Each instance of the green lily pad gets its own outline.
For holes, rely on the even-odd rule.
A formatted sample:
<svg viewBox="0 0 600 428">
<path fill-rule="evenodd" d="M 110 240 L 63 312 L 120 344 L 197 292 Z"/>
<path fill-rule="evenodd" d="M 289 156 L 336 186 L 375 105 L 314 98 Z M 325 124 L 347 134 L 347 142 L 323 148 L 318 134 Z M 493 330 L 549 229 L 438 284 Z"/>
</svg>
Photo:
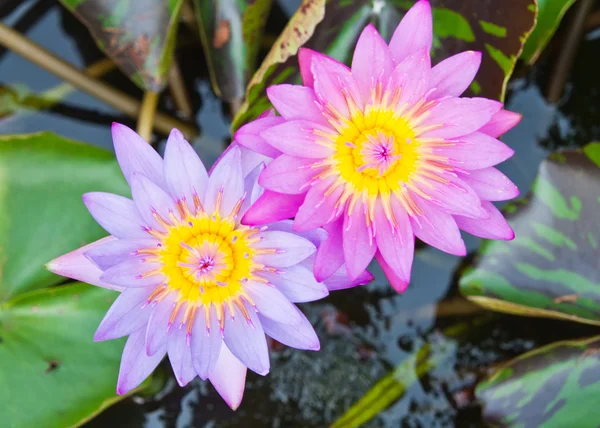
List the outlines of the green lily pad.
<svg viewBox="0 0 600 428">
<path fill-rule="evenodd" d="M 13 428 L 42 427 L 62 427 L 79 425 L 122 398 L 115 393 L 120 357 L 125 340 L 118 340 L 94 343 L 92 339 L 94 332 L 106 311 L 118 293 L 80 283 L 70 285 L 35 291 L 17 297 L 0 305 L 0 383 L 4 386 L 0 390 L 0 401 L 2 405 L 2 425 Z"/>
<path fill-rule="evenodd" d="M 401 18 L 415 2 L 403 0 L 387 2 L 331 0 L 326 3 L 324 19 L 322 15 L 322 2 L 307 0 L 302 4 L 272 48 L 266 59 L 248 85 L 245 102 L 235 117 L 232 126 L 234 130 L 257 116 L 270 106 L 264 91 L 270 85 L 285 82 L 296 83 L 300 81 L 296 54 L 299 44 L 329 55 L 345 63 L 350 64 L 355 44 L 364 26 L 372 22 L 388 42 Z M 507 82 L 520 55 L 525 41 L 534 24 L 537 10 L 535 0 L 507 0 L 492 4 L 478 0 L 432 0 L 434 27 L 433 59 L 436 63 L 454 54 L 468 50 L 482 51 L 483 55 L 481 68 L 471 88 L 471 93 L 480 96 L 503 100 Z"/>
<path fill-rule="evenodd" d="M 175 48 L 178 23 L 183 0 L 59 0 L 87 26 L 100 49 L 113 59 L 122 70 L 127 75 L 139 86 L 143 89 L 159 92 L 164 86 Z"/>
<path fill-rule="evenodd" d="M 467 269 L 460 280 L 461 291 L 471 300 L 492 309 L 527 316 L 560 318 L 584 323 L 600 325 L 600 223 L 597 218 L 600 207 L 600 143 L 590 143 L 581 150 L 560 152 L 552 155 L 542 163 L 531 195 L 506 208 L 507 218 L 517 234 L 514 241 L 487 241 L 482 245 L 473 267 Z"/>
<path fill-rule="evenodd" d="M 486 422 L 493 426 L 514 427 L 572 427 L 585 428 L 598 427 L 598 397 L 600 393 L 600 336 L 591 339 L 559 342 L 534 350 L 518 357 L 500 369 L 489 379 L 479 384 L 475 393 L 484 406 L 483 416 Z"/>
<path fill-rule="evenodd" d="M 37 134 L 0 136 L 0 238 L 0 302 L 20 293 L 56 284 L 64 279 L 43 269 L 43 265 L 52 259 L 105 236 L 106 232 L 94 221 L 81 200 L 82 193 L 93 191 L 105 191 L 127 195 L 129 191 L 113 154 L 105 150 L 66 139 L 51 133 L 46 132 Z"/>
<path fill-rule="evenodd" d="M 262 33 L 272 5 L 272 0 L 259 0 L 251 2 L 244 0 L 195 0 L 195 8 L 211 79 L 215 92 L 226 101 L 242 100 L 244 96 L 246 85 L 256 68 L 256 64 Z"/>
<path fill-rule="evenodd" d="M 521 58 L 530 64 L 533 64 L 547 45 L 553 35 L 558 27 L 563 17 L 567 11 L 575 2 L 575 0 L 537 0 L 539 9 L 537 24 L 527 40 L 522 53 Z"/>
</svg>

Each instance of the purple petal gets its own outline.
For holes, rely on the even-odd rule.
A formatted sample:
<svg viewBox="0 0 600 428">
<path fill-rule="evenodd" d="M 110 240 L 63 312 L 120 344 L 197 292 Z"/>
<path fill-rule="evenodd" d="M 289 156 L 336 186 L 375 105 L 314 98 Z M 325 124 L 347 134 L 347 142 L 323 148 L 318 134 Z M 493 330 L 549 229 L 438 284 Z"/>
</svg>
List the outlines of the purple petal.
<svg viewBox="0 0 600 428">
<path fill-rule="evenodd" d="M 215 366 L 221 350 L 222 342 L 222 338 L 219 324 L 214 307 L 205 308 L 199 310 L 195 317 L 191 341 L 192 357 L 195 370 L 202 379 L 206 379 L 211 371 Z M 210 310 L 209 317 L 209 329 L 207 329 L 206 317 L 205 310 Z"/>
<path fill-rule="evenodd" d="M 487 168 L 474 171 L 469 171 L 468 174 L 461 174 L 463 181 L 469 185 L 478 195 L 482 200 L 495 201 L 500 201 L 512 199 L 519 195 L 519 190 L 507 177 L 495 168 Z"/>
<path fill-rule="evenodd" d="M 91 250 L 97 246 L 100 246 L 117 240 L 112 236 L 108 236 L 90 244 L 61 256 L 49 262 L 45 265 L 46 269 L 56 274 L 104 288 L 120 291 L 124 288 L 104 281 L 100 279 L 103 272 L 83 254 Z"/>
<path fill-rule="evenodd" d="M 162 267 L 162 263 L 145 261 L 145 256 L 137 256 L 109 268 L 100 276 L 100 280 L 124 287 L 138 287 L 155 286 L 164 282 L 165 277 L 159 269 Z"/>
<path fill-rule="evenodd" d="M 172 197 L 164 190 L 152 182 L 145 176 L 134 173 L 131 179 L 131 183 L 132 194 L 137 210 L 147 224 L 158 230 L 165 232 L 166 228 L 156 218 L 157 214 L 164 221 L 171 223 L 171 216 L 178 212 Z"/>
<path fill-rule="evenodd" d="M 352 215 L 344 214 L 343 237 L 343 249 L 346 267 L 350 280 L 356 279 L 366 268 L 372 260 L 375 254 L 377 248 L 374 237 L 370 236 L 369 228 L 367 226 L 365 214 L 365 207 L 361 204 L 357 204 L 354 208 Z"/>
<path fill-rule="evenodd" d="M 133 173 L 140 173 L 147 177 L 160 187 L 165 188 L 165 184 L 163 172 L 163 161 L 159 154 L 148 143 L 132 130 L 126 126 L 115 122 L 112 125 L 112 136 L 116 156 L 122 171 L 130 186 Z"/>
<path fill-rule="evenodd" d="M 389 47 L 392 57 L 397 64 L 417 50 L 424 49 L 428 52 L 431 50 L 433 29 L 432 28 L 432 17 L 431 8 L 428 1 L 424 0 L 420 0 L 407 12 L 396 29 L 390 42 Z"/>
<path fill-rule="evenodd" d="M 235 205 L 240 201 L 244 194 L 244 180 L 241 161 L 241 152 L 238 147 L 234 147 L 224 156 L 219 161 L 211 172 L 204 200 L 203 202 L 205 211 L 210 214 L 214 213 L 218 199 L 221 199 L 219 212 L 223 218 L 230 215 Z"/>
<path fill-rule="evenodd" d="M 244 192 L 246 196 L 243 203 L 238 216 L 243 216 L 247 211 L 258 199 L 264 192 L 266 190 L 261 186 L 259 185 L 258 180 L 260 175 L 265 169 L 265 164 L 261 163 L 254 168 L 249 174 L 245 176 L 244 181 Z M 242 155 L 242 159 L 244 159 L 243 154 Z"/>
<path fill-rule="evenodd" d="M 264 131 L 260 134 L 268 143 L 285 154 L 297 157 L 315 159 L 321 159 L 327 157 L 333 153 L 332 149 L 317 143 L 319 137 L 315 134 L 318 132 L 332 132 L 323 126 L 311 121 L 303 120 L 291 120 L 281 124 L 270 128 Z"/>
<path fill-rule="evenodd" d="M 164 159 L 164 173 L 167 188 L 172 197 L 176 200 L 185 199 L 191 212 L 195 213 L 194 196 L 196 195 L 202 199 L 208 182 L 208 175 L 203 164 L 193 148 L 184 138 L 179 130 L 173 129 L 168 139 L 165 150 Z"/>
<path fill-rule="evenodd" d="M 148 356 L 153 355 L 166 345 L 169 329 L 174 327 L 170 326 L 170 322 L 173 317 L 173 312 L 177 304 L 178 292 L 176 291 L 171 291 L 168 295 L 161 299 L 158 303 L 154 303 L 152 312 L 150 316 L 146 332 L 146 352 Z"/>
<path fill-rule="evenodd" d="M 144 348 L 144 342 L 145 334 L 144 329 L 140 329 L 130 335 L 127 341 L 123 352 L 117 385 L 117 394 L 125 394 L 138 386 L 153 372 L 165 355 L 166 351 L 166 347 L 162 348 L 157 353 L 150 357 L 146 355 Z"/>
<path fill-rule="evenodd" d="M 420 240 L 442 251 L 455 255 L 462 256 L 466 255 L 466 248 L 459 230 L 453 217 L 437 207 L 417 196 L 413 196 L 413 200 L 420 209 L 421 214 L 411 218 L 411 222 L 414 233 Z"/>
<path fill-rule="evenodd" d="M 314 329 L 308 320 L 300 310 L 295 308 L 301 321 L 292 325 L 278 323 L 267 318 L 259 315 L 263 328 L 266 334 L 279 342 L 283 344 L 297 349 L 318 351 L 320 348 L 319 340 Z"/>
<path fill-rule="evenodd" d="M 284 122 L 284 117 L 265 117 L 251 122 L 243 126 L 235 133 L 234 140 L 242 146 L 246 148 L 270 158 L 275 158 L 282 153 L 281 152 L 267 143 L 259 134 L 273 126 L 275 126 Z"/>
<path fill-rule="evenodd" d="M 237 146 L 241 152 L 242 166 L 243 175 L 246 179 L 250 173 L 260 166 L 264 166 L 269 163 L 272 159 L 268 157 L 248 149 L 238 144 L 234 141 L 229 147 L 233 146 Z"/>
<path fill-rule="evenodd" d="M 305 199 L 305 195 L 290 195 L 269 191 L 265 191 L 258 199 L 248 210 L 242 218 L 242 224 L 251 225 L 260 225 L 274 222 L 290 218 L 295 216 Z"/>
<path fill-rule="evenodd" d="M 459 228 L 472 235 L 488 239 L 510 240 L 514 239 L 514 232 L 501 213 L 491 202 L 486 201 L 482 201 L 482 206 L 486 211 L 490 217 L 483 219 L 474 219 L 458 216 L 454 216 L 456 222 Z"/>
<path fill-rule="evenodd" d="M 369 283 L 375 278 L 369 271 L 365 270 L 357 276 L 354 280 L 350 280 L 348 276 L 346 267 L 347 266 L 343 265 L 332 275 L 323 282 L 329 290 L 332 291 L 351 288 Z"/>
<path fill-rule="evenodd" d="M 371 95 L 371 88 L 375 87 L 377 82 L 386 82 L 394 66 L 387 44 L 372 24 L 368 24 L 363 30 L 358 40 L 354 53 L 352 61 L 352 75 L 355 79 L 361 90 L 363 100 L 369 99 Z"/>
<path fill-rule="evenodd" d="M 448 181 L 445 183 L 441 183 L 431 180 L 427 181 L 427 184 L 418 183 L 416 186 L 420 188 L 420 190 L 431 198 L 430 202 L 440 210 L 452 214 L 461 215 L 473 218 L 482 218 L 486 216 L 486 212 L 482 209 L 480 199 L 471 187 L 460 179 L 450 174 L 441 174 L 442 178 Z"/>
<path fill-rule="evenodd" d="M 260 185 L 267 189 L 280 193 L 293 194 L 302 194 L 308 191 L 309 185 L 315 176 L 323 170 L 322 168 L 312 168 L 311 165 L 315 162 L 314 159 L 302 158 L 286 155 L 281 155 L 270 163 L 260 177 L 259 181 Z"/>
<path fill-rule="evenodd" d="M 147 304 L 147 299 L 154 290 L 150 287 L 145 288 L 125 289 L 119 296 L 112 305 L 101 322 L 94 336 L 94 341 L 101 341 L 118 338 L 127 335 L 144 327 L 148 322 L 151 311 Z"/>
<path fill-rule="evenodd" d="M 336 205 L 343 191 L 343 186 L 339 186 L 330 194 L 326 196 L 326 193 L 336 181 L 337 177 L 330 177 L 330 178 L 318 181 L 308 192 L 304 201 L 298 210 L 294 222 L 294 230 L 300 232 L 310 230 L 319 227 L 337 219 L 341 214 L 341 210 L 336 211 Z"/>
<path fill-rule="evenodd" d="M 276 287 L 256 282 L 249 282 L 244 285 L 244 289 L 248 294 L 261 315 L 278 322 L 288 324 L 293 324 L 299 322 L 299 318 L 294 310 L 295 307 Z"/>
<path fill-rule="evenodd" d="M 294 234 L 302 237 L 310 241 L 313 245 L 317 246 L 321 244 L 327 237 L 327 233 L 324 229 L 320 228 L 314 229 L 308 231 L 302 232 L 298 232 L 294 230 L 293 225 L 293 220 L 284 220 L 268 224 L 267 229 L 270 231 L 280 231 Z"/>
<path fill-rule="evenodd" d="M 410 278 L 400 277 L 402 276 L 397 275 L 395 271 L 390 267 L 382 256 L 378 251 L 375 256 L 381 267 L 383 272 L 393 288 L 399 293 L 403 293 L 407 289 L 409 282 Z"/>
<path fill-rule="evenodd" d="M 482 56 L 480 52 L 470 51 L 466 51 L 450 57 L 436 65 L 431 71 L 431 76 L 430 87 L 433 91 L 428 98 L 431 99 L 439 99 L 445 97 L 459 97 L 469 87 L 476 75 L 480 66 Z"/>
<path fill-rule="evenodd" d="M 238 308 L 234 307 L 235 314 L 225 314 L 224 341 L 228 348 L 233 354 L 237 358 L 250 369 L 263 376 L 269 373 L 270 368 L 269 353 L 265 336 L 261 323 L 253 307 L 246 305 L 246 311 L 250 318 L 248 321 Z"/>
<path fill-rule="evenodd" d="M 192 361 L 191 349 L 188 343 L 186 326 L 178 320 L 177 325 L 173 326 L 172 330 L 169 334 L 167 344 L 167 350 L 169 359 L 176 379 L 180 387 L 182 387 L 186 385 L 197 376 Z"/>
<path fill-rule="evenodd" d="M 276 250 L 276 253 L 259 254 L 254 257 L 254 260 L 264 265 L 279 268 L 292 266 L 300 262 L 313 254 L 316 250 L 315 245 L 308 240 L 296 234 L 277 231 L 267 231 L 258 233 L 260 241 L 252 246 L 253 248 L 262 249 Z"/>
<path fill-rule="evenodd" d="M 475 132 L 465 136 L 459 137 L 457 141 L 451 146 L 438 149 L 434 149 L 435 154 L 447 157 L 450 165 L 463 169 L 472 170 L 488 168 L 506 160 L 514 154 L 514 150 L 498 140 L 481 132 Z"/>
<path fill-rule="evenodd" d="M 486 134 L 492 137 L 497 138 L 516 126 L 522 120 L 522 115 L 506 110 L 501 110 L 492 116 L 491 120 L 478 130 L 480 132 Z"/>
<path fill-rule="evenodd" d="M 140 239 L 130 240 L 127 239 L 123 240 L 112 240 L 101 245 L 93 246 L 83 254 L 102 270 L 106 270 L 111 267 L 124 261 L 131 257 L 136 256 L 138 250 L 145 249 L 156 248 L 159 242 L 154 239 Z"/>
<path fill-rule="evenodd" d="M 233 355 L 226 346 L 221 346 L 220 354 L 216 364 L 209 376 L 210 381 L 221 396 L 232 409 L 236 410 L 239 406 L 242 400 L 244 391 L 247 368 L 236 358 Z"/>
<path fill-rule="evenodd" d="M 332 276 L 344 263 L 343 240 L 343 216 L 335 221 L 324 225 L 323 227 L 328 233 L 328 237 L 318 248 L 316 254 L 314 266 L 314 272 L 315 278 L 319 281 L 323 281 Z"/>
<path fill-rule="evenodd" d="M 316 280 L 311 268 L 311 257 L 302 263 L 282 269 L 278 269 L 279 273 L 266 273 L 261 275 L 277 288 L 289 301 L 294 303 L 315 301 L 325 297 L 329 294 L 327 287 L 322 283 Z"/>
<path fill-rule="evenodd" d="M 309 87 L 299 85 L 282 84 L 270 86 L 267 90 L 267 96 L 280 115 L 287 120 L 302 119 L 308 120 L 323 125 L 327 125 L 327 121 L 323 118 L 322 108 L 316 98 L 314 90 Z"/>
<path fill-rule="evenodd" d="M 424 97 L 429 86 L 431 68 L 429 52 L 423 49 L 413 53 L 404 59 L 392 72 L 388 84 L 388 91 L 392 92 L 400 89 L 400 98 L 396 106 L 406 108 L 412 106 Z"/>
<path fill-rule="evenodd" d="M 108 232 L 118 238 L 122 239 L 149 238 L 148 233 L 143 229 L 144 222 L 137 210 L 133 201 L 121 196 L 108 193 L 98 192 L 91 192 L 83 195 L 83 201 L 90 213 L 99 224 Z"/>
<path fill-rule="evenodd" d="M 316 52 L 310 49 L 306 48 L 300 48 L 298 51 L 298 61 L 302 79 L 304 87 L 305 86 L 313 89 L 314 83 L 314 79 L 311 68 L 312 61 L 313 57 Z"/>
</svg>

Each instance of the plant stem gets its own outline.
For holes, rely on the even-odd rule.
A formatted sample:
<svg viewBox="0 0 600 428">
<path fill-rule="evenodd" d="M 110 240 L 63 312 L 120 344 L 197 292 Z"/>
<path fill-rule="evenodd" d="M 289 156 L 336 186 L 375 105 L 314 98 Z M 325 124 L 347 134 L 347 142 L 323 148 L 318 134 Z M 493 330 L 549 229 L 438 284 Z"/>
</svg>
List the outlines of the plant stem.
<svg viewBox="0 0 600 428">
<path fill-rule="evenodd" d="M 151 91 L 145 91 L 140 112 L 138 119 L 137 132 L 145 141 L 151 143 L 153 124 L 156 112 L 158 101 L 158 93 Z"/>
<path fill-rule="evenodd" d="M 192 105 L 185 87 L 181 70 L 176 62 L 174 60 L 169 71 L 168 83 L 170 92 L 176 107 L 186 120 L 188 120 L 192 117 L 193 113 Z"/>
<path fill-rule="evenodd" d="M 84 73 L 0 22 L 0 44 L 18 54 L 51 73 L 56 75 L 79 89 L 101 100 L 107 104 L 133 118 L 137 118 L 141 105 L 139 101 L 99 80 L 95 79 Z M 198 135 L 198 129 L 168 115 L 158 112 L 154 121 L 154 127 L 161 133 L 168 134 L 172 128 L 178 128 L 186 137 L 191 138 Z"/>
</svg>

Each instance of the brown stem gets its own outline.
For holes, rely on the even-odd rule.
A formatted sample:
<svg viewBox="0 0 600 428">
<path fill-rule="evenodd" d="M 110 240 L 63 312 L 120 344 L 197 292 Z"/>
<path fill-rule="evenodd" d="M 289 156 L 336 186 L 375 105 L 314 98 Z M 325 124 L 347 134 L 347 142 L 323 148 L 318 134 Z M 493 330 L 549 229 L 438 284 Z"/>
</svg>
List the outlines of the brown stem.
<svg viewBox="0 0 600 428">
<path fill-rule="evenodd" d="M 193 108 L 184 84 L 182 73 L 177 62 L 173 62 L 169 71 L 168 83 L 170 92 L 176 107 L 178 111 L 182 114 L 185 119 L 189 120 L 193 114 Z"/>
<path fill-rule="evenodd" d="M 158 93 L 151 91 L 145 91 L 138 120 L 137 133 L 145 140 L 151 144 L 153 124 L 156 112 L 158 101 Z"/>
<path fill-rule="evenodd" d="M 137 118 L 141 105 L 138 100 L 84 73 L 5 25 L 0 22 L 0 44 L 11 50 L 51 73 L 56 75 L 79 89 L 97 98 L 133 118 Z M 197 129 L 168 115 L 158 112 L 154 121 L 154 127 L 162 133 L 168 134 L 172 128 L 177 128 L 190 139 L 199 134 Z"/>
</svg>

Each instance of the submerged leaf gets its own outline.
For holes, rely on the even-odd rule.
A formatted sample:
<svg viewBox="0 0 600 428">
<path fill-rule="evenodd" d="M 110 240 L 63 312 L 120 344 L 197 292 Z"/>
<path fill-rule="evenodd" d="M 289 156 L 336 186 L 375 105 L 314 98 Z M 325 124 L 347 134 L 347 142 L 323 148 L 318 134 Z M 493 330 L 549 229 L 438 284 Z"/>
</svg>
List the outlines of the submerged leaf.
<svg viewBox="0 0 600 428">
<path fill-rule="evenodd" d="M 600 205 L 600 143 L 591 143 L 582 150 L 573 150 L 552 155 L 542 163 L 531 195 L 506 208 L 508 221 L 515 230 L 516 237 L 514 241 L 486 241 L 482 246 L 474 266 L 467 271 L 460 280 L 461 292 L 474 301 L 495 310 L 528 316 L 551 317 L 600 325 L 600 223 L 597 218 Z"/>
<path fill-rule="evenodd" d="M 121 69 L 139 86 L 143 89 L 159 92 L 165 84 L 166 78 L 173 56 L 175 46 L 179 15 L 184 0 L 147 0 L 143 1 L 125 0 L 59 0 L 87 26 L 99 47 L 118 64 Z"/>
<path fill-rule="evenodd" d="M 489 379 L 479 384 L 476 390 L 477 397 L 483 403 L 484 409 L 483 415 L 486 422 L 493 426 L 514 427 L 594 427 L 598 426 L 597 398 L 600 393 L 600 336 L 591 339 L 559 342 L 529 352 L 513 360 L 500 369 Z"/>
</svg>

